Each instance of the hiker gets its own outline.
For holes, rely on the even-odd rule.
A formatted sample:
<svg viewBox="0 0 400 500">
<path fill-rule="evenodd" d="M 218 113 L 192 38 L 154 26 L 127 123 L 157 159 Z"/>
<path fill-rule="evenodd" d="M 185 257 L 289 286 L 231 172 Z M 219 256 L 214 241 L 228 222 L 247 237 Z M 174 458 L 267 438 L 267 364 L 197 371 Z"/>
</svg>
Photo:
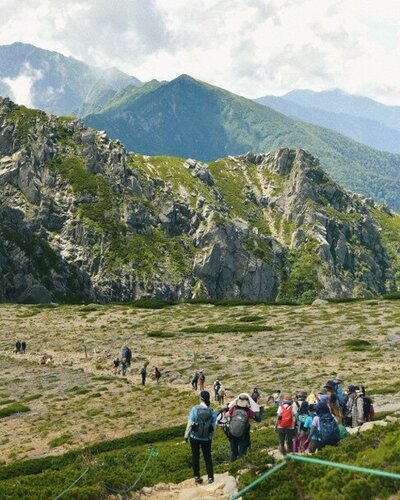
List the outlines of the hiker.
<svg viewBox="0 0 400 500">
<path fill-rule="evenodd" d="M 121 371 L 122 376 L 126 376 L 127 372 L 128 365 L 127 364 L 126 358 L 124 358 L 120 361 Z"/>
<path fill-rule="evenodd" d="M 191 383 L 192 384 L 192 388 L 196 391 L 197 391 L 198 382 L 199 378 L 199 372 L 196 370 L 193 375 Z"/>
<path fill-rule="evenodd" d="M 282 402 L 282 397 L 281 392 L 282 391 L 278 390 L 273 394 L 273 400 L 275 405 L 279 407 Z"/>
<path fill-rule="evenodd" d="M 116 359 L 115 358 L 113 362 L 114 370 L 114 374 L 116 375 L 120 373 L 120 360 L 121 359 L 117 358 Z"/>
<path fill-rule="evenodd" d="M 148 365 L 144 364 L 140 371 L 141 377 L 141 382 L 144 387 L 145 385 L 147 373 L 147 366 Z"/>
<path fill-rule="evenodd" d="M 222 408 L 221 408 L 217 414 L 217 418 L 216 422 L 217 426 L 222 427 L 223 430 L 227 438 L 230 439 L 229 432 L 229 422 L 227 417 L 227 413 L 229 409 L 229 405 L 227 405 Z"/>
<path fill-rule="evenodd" d="M 127 347 L 126 356 L 126 358 L 127 366 L 130 367 L 132 358 L 132 352 L 129 347 Z"/>
<path fill-rule="evenodd" d="M 15 345 L 16 349 L 15 351 L 16 353 L 20 353 L 21 349 L 21 342 L 18 340 Z"/>
<path fill-rule="evenodd" d="M 219 402 L 219 390 L 221 386 L 220 380 L 216 379 L 213 385 L 214 393 L 214 400 L 218 402 Z"/>
<path fill-rule="evenodd" d="M 331 411 L 337 420 L 338 424 L 344 424 L 344 411 L 345 405 L 340 404 L 339 397 L 340 397 L 342 401 L 347 401 L 347 397 L 343 397 L 344 395 L 341 391 L 341 387 L 339 382 L 333 380 L 329 380 L 324 387 L 325 392 L 329 399 L 328 402 Z"/>
<path fill-rule="evenodd" d="M 46 355 L 43 355 L 40 361 L 40 364 L 46 365 L 52 363 L 53 361 L 53 357 L 50 355 L 44 354 Z"/>
<path fill-rule="evenodd" d="M 297 415 L 295 431 L 295 436 L 293 442 L 293 452 L 305 452 L 308 446 L 308 432 L 312 425 L 312 418 L 309 413 L 310 410 L 314 408 L 313 405 L 309 405 L 307 401 L 303 401 L 300 406 Z"/>
<path fill-rule="evenodd" d="M 293 450 L 293 439 L 295 434 L 295 430 L 297 411 L 297 406 L 293 402 L 291 395 L 286 394 L 283 398 L 282 402 L 279 407 L 277 413 L 277 417 L 274 430 L 278 432 L 279 442 L 279 450 L 284 456 L 287 452 L 291 453 Z M 285 446 L 285 441 L 286 443 L 286 449 Z"/>
<path fill-rule="evenodd" d="M 23 341 L 21 343 L 21 353 L 24 354 L 25 354 L 26 350 L 26 343 L 27 342 Z"/>
<path fill-rule="evenodd" d="M 83 346 L 82 345 L 85 354 L 85 358 L 88 358 L 88 350 L 86 345 L 84 343 Z"/>
<path fill-rule="evenodd" d="M 159 383 L 160 377 L 161 379 L 161 374 L 160 370 L 156 367 L 155 366 L 154 373 L 154 377 L 157 383 Z"/>
<path fill-rule="evenodd" d="M 232 462 L 244 455 L 250 447 L 250 418 L 260 423 L 262 416 L 262 411 L 260 411 L 260 407 L 251 399 L 249 395 L 245 393 L 241 393 L 230 405 L 226 416 L 229 417 L 229 435 L 231 451 L 231 460 Z M 259 411 L 259 415 L 255 414 Z"/>
<path fill-rule="evenodd" d="M 200 404 L 192 408 L 189 414 L 188 421 L 185 433 L 185 441 L 190 442 L 192 453 L 192 464 L 195 482 L 200 485 L 203 481 L 200 475 L 200 448 L 201 448 L 206 467 L 208 478 L 208 483 L 214 483 L 214 476 L 212 459 L 211 454 L 211 447 L 213 435 L 216 425 L 216 415 L 214 411 L 210 406 L 210 395 L 208 391 L 200 391 Z"/>
<path fill-rule="evenodd" d="M 357 395 L 357 387 L 352 384 L 349 384 L 347 393 L 348 399 L 346 404 L 345 415 L 345 423 L 346 427 L 351 427 L 353 428 L 361 426 L 364 422 L 364 404 L 362 395 Z"/>
<path fill-rule="evenodd" d="M 313 405 L 317 403 L 317 398 L 316 393 L 317 395 L 317 390 L 315 389 L 313 389 L 307 397 L 306 400 L 309 405 Z"/>
<path fill-rule="evenodd" d="M 251 397 L 258 405 L 258 402 L 261 396 L 260 393 L 257 388 L 254 388 L 252 394 L 251 393 Z"/>
<path fill-rule="evenodd" d="M 201 372 L 200 370 L 199 379 L 199 387 L 200 391 L 204 391 L 205 387 L 205 375 L 202 370 Z"/>
<path fill-rule="evenodd" d="M 309 432 L 309 442 L 308 449 L 310 453 L 314 453 L 317 449 L 321 449 L 326 445 L 337 445 L 340 440 L 340 436 L 338 424 L 326 401 L 320 401 L 315 408 L 316 415 L 312 421 L 312 425 Z"/>
<path fill-rule="evenodd" d="M 218 392 L 219 403 L 223 405 L 224 405 L 225 395 L 226 397 L 226 392 L 224 387 L 221 383 L 221 385 Z"/>
<path fill-rule="evenodd" d="M 375 412 L 373 404 L 373 400 L 370 397 L 366 395 L 365 387 L 363 385 L 361 388 L 361 393 L 363 400 L 363 413 L 364 421 L 366 422 L 374 420 Z"/>
</svg>

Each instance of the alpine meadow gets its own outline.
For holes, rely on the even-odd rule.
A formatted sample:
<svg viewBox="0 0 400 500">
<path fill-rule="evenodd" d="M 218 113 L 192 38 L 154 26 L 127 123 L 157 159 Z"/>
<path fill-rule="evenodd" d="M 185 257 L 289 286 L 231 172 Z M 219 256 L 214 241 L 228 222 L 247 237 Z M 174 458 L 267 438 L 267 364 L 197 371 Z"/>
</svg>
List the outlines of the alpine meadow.
<svg viewBox="0 0 400 500">
<path fill-rule="evenodd" d="M 9 500 L 79 499 L 222 500 L 394 500 L 400 497 L 400 132 L 399 8 L 396 2 L 344 2 L 340 0 L 206 0 L 191 4 L 178 0 L 70 0 L 60 3 L 47 0 L 5 1 L 0 18 L 0 371 L 0 499 Z"/>
</svg>

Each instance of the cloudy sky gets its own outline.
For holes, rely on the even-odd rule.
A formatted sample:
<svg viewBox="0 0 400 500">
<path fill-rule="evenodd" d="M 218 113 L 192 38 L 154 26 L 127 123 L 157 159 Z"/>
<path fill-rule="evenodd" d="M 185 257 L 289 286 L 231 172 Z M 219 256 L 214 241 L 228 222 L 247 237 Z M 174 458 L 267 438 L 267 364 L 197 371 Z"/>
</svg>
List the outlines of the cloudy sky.
<svg viewBox="0 0 400 500">
<path fill-rule="evenodd" d="M 257 97 L 267 94 L 281 94 L 295 88 L 310 88 L 316 90 L 339 88 L 351 93 L 369 96 L 389 104 L 400 104 L 400 0 L 59 0 L 0 0 L 0 44 L 22 41 L 78 58 L 101 66 L 115 66 L 145 81 L 153 78 L 170 80 L 183 72 L 248 97 Z"/>
</svg>

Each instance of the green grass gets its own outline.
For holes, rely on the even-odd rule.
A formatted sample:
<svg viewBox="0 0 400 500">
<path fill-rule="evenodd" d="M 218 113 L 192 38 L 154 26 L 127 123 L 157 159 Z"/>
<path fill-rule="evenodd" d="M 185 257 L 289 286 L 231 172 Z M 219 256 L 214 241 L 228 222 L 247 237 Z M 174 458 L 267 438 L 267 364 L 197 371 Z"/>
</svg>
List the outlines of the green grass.
<svg viewBox="0 0 400 500">
<path fill-rule="evenodd" d="M 50 448 L 54 448 L 62 446 L 62 445 L 70 443 L 71 439 L 71 434 L 65 434 L 52 440 L 48 443 L 48 444 Z"/>
<path fill-rule="evenodd" d="M 23 404 L 15 402 L 5 407 L 0 409 L 0 418 L 4 418 L 14 414 L 25 412 L 29 412 L 30 408 L 27 406 Z"/>
<path fill-rule="evenodd" d="M 350 339 L 346 341 L 345 340 L 344 345 L 351 351 L 363 351 L 368 350 L 371 348 L 371 344 L 369 341 L 361 339 Z"/>
<path fill-rule="evenodd" d="M 202 327 L 188 327 L 181 329 L 182 332 L 189 333 L 236 333 L 257 332 L 272 331 L 273 327 L 266 325 L 254 325 L 242 324 L 223 324 L 209 325 Z"/>
</svg>

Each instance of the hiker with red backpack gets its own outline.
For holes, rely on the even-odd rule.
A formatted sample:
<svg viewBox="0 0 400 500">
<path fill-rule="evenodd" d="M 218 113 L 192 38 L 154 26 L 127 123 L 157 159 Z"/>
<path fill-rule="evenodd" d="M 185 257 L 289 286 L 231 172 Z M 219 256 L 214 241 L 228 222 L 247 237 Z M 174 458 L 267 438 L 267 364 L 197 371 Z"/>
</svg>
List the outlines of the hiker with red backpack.
<svg viewBox="0 0 400 500">
<path fill-rule="evenodd" d="M 287 452 L 291 453 L 293 450 L 293 440 L 295 435 L 295 431 L 297 411 L 297 406 L 293 402 L 291 395 L 286 394 L 283 398 L 282 402 L 279 407 L 277 413 L 277 418 L 275 426 L 275 430 L 278 432 L 279 442 L 279 451 L 285 456 Z M 286 442 L 286 448 L 284 447 Z"/>
<path fill-rule="evenodd" d="M 232 462 L 246 454 L 250 446 L 250 420 L 252 419 L 259 423 L 262 418 L 262 409 L 252 400 L 248 394 L 242 393 L 231 403 L 226 415 L 229 419 L 229 437 L 231 449 L 231 460 Z"/>
<path fill-rule="evenodd" d="M 192 464 L 195 482 L 200 485 L 203 481 L 200 475 L 200 448 L 205 461 L 208 478 L 208 483 L 214 483 L 214 476 L 212 459 L 211 454 L 211 447 L 213 435 L 216 425 L 217 416 L 212 408 L 210 408 L 210 395 L 208 391 L 200 391 L 200 404 L 192 408 L 189 414 L 187 427 L 185 433 L 185 441 L 190 443 L 192 451 Z"/>
</svg>

